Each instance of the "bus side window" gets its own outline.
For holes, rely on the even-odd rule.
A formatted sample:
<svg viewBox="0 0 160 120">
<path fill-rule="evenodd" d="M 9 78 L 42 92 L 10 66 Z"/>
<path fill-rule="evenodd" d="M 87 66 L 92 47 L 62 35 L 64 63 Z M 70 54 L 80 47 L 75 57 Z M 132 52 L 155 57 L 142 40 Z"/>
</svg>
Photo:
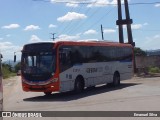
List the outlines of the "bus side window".
<svg viewBox="0 0 160 120">
<path fill-rule="evenodd" d="M 71 67 L 71 59 L 70 61 L 71 55 L 71 50 L 70 52 L 69 48 L 62 48 L 59 53 L 60 59 L 59 58 L 60 62 L 60 71 L 62 72 Z"/>
</svg>

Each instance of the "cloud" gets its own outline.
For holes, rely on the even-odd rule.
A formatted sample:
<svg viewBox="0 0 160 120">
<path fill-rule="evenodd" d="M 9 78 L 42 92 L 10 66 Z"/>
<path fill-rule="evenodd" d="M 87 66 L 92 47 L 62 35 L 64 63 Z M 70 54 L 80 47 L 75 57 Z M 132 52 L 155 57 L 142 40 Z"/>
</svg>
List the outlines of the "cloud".
<svg viewBox="0 0 160 120">
<path fill-rule="evenodd" d="M 145 26 L 150 25 L 146 22 L 142 24 L 133 24 L 131 25 L 133 30 L 137 30 L 140 29 Z M 127 28 L 125 24 L 123 27 L 125 30 Z M 118 29 L 118 26 L 117 27 Z"/>
<path fill-rule="evenodd" d="M 56 28 L 58 26 L 51 24 L 47 27 L 52 28 Z"/>
<path fill-rule="evenodd" d="M 13 58 L 14 52 L 18 52 L 19 55 L 20 53 L 20 52 L 22 49 L 22 47 L 12 44 L 14 43 L 9 42 L 5 41 L 7 42 L 0 42 L 0 50 L 3 55 L 3 61 L 11 59 L 9 60 L 13 60 Z M 19 58 L 20 60 L 20 57 Z"/>
<path fill-rule="evenodd" d="M 109 3 L 115 6 L 116 4 L 117 6 L 117 0 L 113 0 Z M 124 4 L 124 0 L 121 0 L 121 4 Z M 130 0 L 127 1 L 129 2 Z"/>
<path fill-rule="evenodd" d="M 146 26 L 149 25 L 147 22 L 142 25 Z"/>
<path fill-rule="evenodd" d="M 104 34 L 113 33 L 115 33 L 117 31 L 113 29 L 105 29 L 103 30 Z"/>
<path fill-rule="evenodd" d="M 93 0 L 89 0 L 89 2 L 93 2 L 90 4 L 86 6 L 89 7 L 105 7 L 109 5 L 111 5 L 116 6 L 117 4 L 117 0 L 95 0 L 97 1 Z M 124 0 L 121 0 L 122 5 L 124 2 Z M 129 1 L 130 1 L 131 0 L 129 0 Z"/>
<path fill-rule="evenodd" d="M 160 41 L 160 35 L 156 35 L 152 38 L 157 39 L 159 39 Z"/>
<path fill-rule="evenodd" d="M 32 35 L 29 41 L 30 43 L 37 42 L 41 42 L 42 41 L 38 36 L 34 35 Z"/>
<path fill-rule="evenodd" d="M 137 29 L 135 30 L 140 29 L 144 26 L 141 24 L 132 24 L 132 29 Z"/>
<path fill-rule="evenodd" d="M 0 45 L 1 50 L 3 51 L 4 49 L 4 51 L 9 48 L 9 50 L 11 45 L 12 47 L 12 43 L 10 42 L 1 42 Z"/>
<path fill-rule="evenodd" d="M 143 24 L 132 24 L 131 27 L 133 30 L 137 30 L 142 28 L 143 26 L 147 26 L 149 24 L 147 22 Z M 124 25 L 123 28 L 126 29 L 126 25 Z M 115 27 L 118 28 L 118 27 L 119 26 Z"/>
<path fill-rule="evenodd" d="M 50 0 L 50 2 L 54 4 L 56 0 Z"/>
<path fill-rule="evenodd" d="M 28 31 L 37 30 L 41 28 L 38 26 L 32 25 L 28 25 L 30 26 L 25 26 L 27 27 L 23 30 Z"/>
<path fill-rule="evenodd" d="M 57 21 L 63 22 L 68 21 L 76 20 L 88 18 L 87 17 L 85 14 L 82 14 L 74 12 L 68 12 L 67 14 L 61 17 L 57 18 Z"/>
<path fill-rule="evenodd" d="M 36 35 L 31 35 L 30 40 L 27 42 L 31 43 L 42 42 L 47 42 L 52 40 L 47 39 L 49 40 L 44 40 L 40 38 Z"/>
<path fill-rule="evenodd" d="M 142 49 L 148 50 L 152 50 L 159 49 L 160 41 L 160 35 L 158 34 L 150 37 L 146 37 L 143 42 L 140 42 L 139 45 Z"/>
<path fill-rule="evenodd" d="M 110 4 L 110 1 L 108 0 L 98 0 L 86 6 L 89 7 L 104 7 Z"/>
<path fill-rule="evenodd" d="M 11 24 L 9 25 L 3 26 L 2 29 L 15 29 L 20 27 L 20 25 L 18 24 Z"/>
<path fill-rule="evenodd" d="M 71 7 L 75 8 L 78 7 L 78 4 L 68 3 L 66 5 L 67 7 Z"/>
<path fill-rule="evenodd" d="M 88 35 L 93 34 L 91 35 L 96 34 L 97 34 L 97 31 L 95 30 L 91 29 L 89 30 L 88 30 L 83 33 L 84 35 Z"/>
<path fill-rule="evenodd" d="M 155 7 L 160 7 L 160 4 L 155 4 Z"/>
<path fill-rule="evenodd" d="M 6 37 L 10 37 L 12 35 L 8 34 L 7 33 Z"/>
<path fill-rule="evenodd" d="M 78 4 L 81 3 L 82 3 L 86 4 L 84 3 L 88 4 L 87 7 L 104 7 L 110 5 L 116 6 L 117 4 L 117 0 L 50 0 L 50 2 L 54 4 L 54 3 L 58 2 L 59 3 L 63 2 L 61 3 L 66 3 L 66 6 L 71 7 L 78 7 Z M 124 2 L 124 0 L 121 0 L 122 5 Z M 127 1 L 130 2 L 130 0 Z"/>
<path fill-rule="evenodd" d="M 80 35 L 78 34 L 74 36 L 66 35 L 67 34 L 63 34 L 59 36 L 57 40 L 56 38 L 56 41 L 63 41 L 63 40 L 67 41 L 74 40 L 78 40 L 80 37 Z"/>
<path fill-rule="evenodd" d="M 94 1 L 92 0 L 50 0 L 50 2 L 54 4 L 55 3 L 65 3 L 66 2 L 74 4 L 82 3 L 83 1 L 83 3 L 88 2 Z"/>
</svg>

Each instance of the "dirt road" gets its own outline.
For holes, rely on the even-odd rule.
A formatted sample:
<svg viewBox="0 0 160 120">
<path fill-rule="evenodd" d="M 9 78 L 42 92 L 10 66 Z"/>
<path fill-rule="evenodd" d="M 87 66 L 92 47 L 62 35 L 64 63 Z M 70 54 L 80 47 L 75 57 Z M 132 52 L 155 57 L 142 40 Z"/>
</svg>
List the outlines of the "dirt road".
<svg viewBox="0 0 160 120">
<path fill-rule="evenodd" d="M 71 92 L 65 93 L 55 93 L 49 97 L 44 95 L 44 93 L 30 92 L 23 92 L 21 88 L 21 82 L 20 77 L 14 77 L 9 80 L 9 82 L 3 82 L 5 83 L 4 88 L 4 110 L 7 111 L 87 111 L 141 111 L 160 111 L 160 77 L 150 78 L 136 78 L 136 77 L 130 80 L 124 81 L 122 83 L 120 87 L 116 88 L 111 88 L 104 86 L 100 86 L 93 89 L 86 89 L 83 93 L 76 95 L 69 93 Z M 59 119 L 61 118 L 57 118 L 55 119 Z"/>
</svg>

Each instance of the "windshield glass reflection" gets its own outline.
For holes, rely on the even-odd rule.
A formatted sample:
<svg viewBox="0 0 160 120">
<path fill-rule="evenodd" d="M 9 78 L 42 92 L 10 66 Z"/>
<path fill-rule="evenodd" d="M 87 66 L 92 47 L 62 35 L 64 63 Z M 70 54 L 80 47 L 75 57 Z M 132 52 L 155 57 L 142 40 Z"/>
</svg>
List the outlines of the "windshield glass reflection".
<svg viewBox="0 0 160 120">
<path fill-rule="evenodd" d="M 55 69 L 55 54 L 54 56 L 53 52 L 39 52 L 37 53 L 24 53 L 22 59 L 23 60 L 22 65 L 23 73 L 30 74 L 40 74 L 53 73 Z"/>
</svg>

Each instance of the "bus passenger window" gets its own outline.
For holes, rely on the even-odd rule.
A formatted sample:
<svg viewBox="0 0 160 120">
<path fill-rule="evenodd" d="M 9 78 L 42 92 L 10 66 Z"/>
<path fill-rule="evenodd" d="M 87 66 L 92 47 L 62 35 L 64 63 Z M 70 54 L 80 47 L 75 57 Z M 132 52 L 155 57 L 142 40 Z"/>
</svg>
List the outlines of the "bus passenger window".
<svg viewBox="0 0 160 120">
<path fill-rule="evenodd" d="M 62 72 L 71 67 L 71 62 L 70 58 L 71 54 L 71 51 L 69 51 L 65 48 L 63 48 L 60 52 L 59 54 L 60 58 L 60 71 Z"/>
</svg>

